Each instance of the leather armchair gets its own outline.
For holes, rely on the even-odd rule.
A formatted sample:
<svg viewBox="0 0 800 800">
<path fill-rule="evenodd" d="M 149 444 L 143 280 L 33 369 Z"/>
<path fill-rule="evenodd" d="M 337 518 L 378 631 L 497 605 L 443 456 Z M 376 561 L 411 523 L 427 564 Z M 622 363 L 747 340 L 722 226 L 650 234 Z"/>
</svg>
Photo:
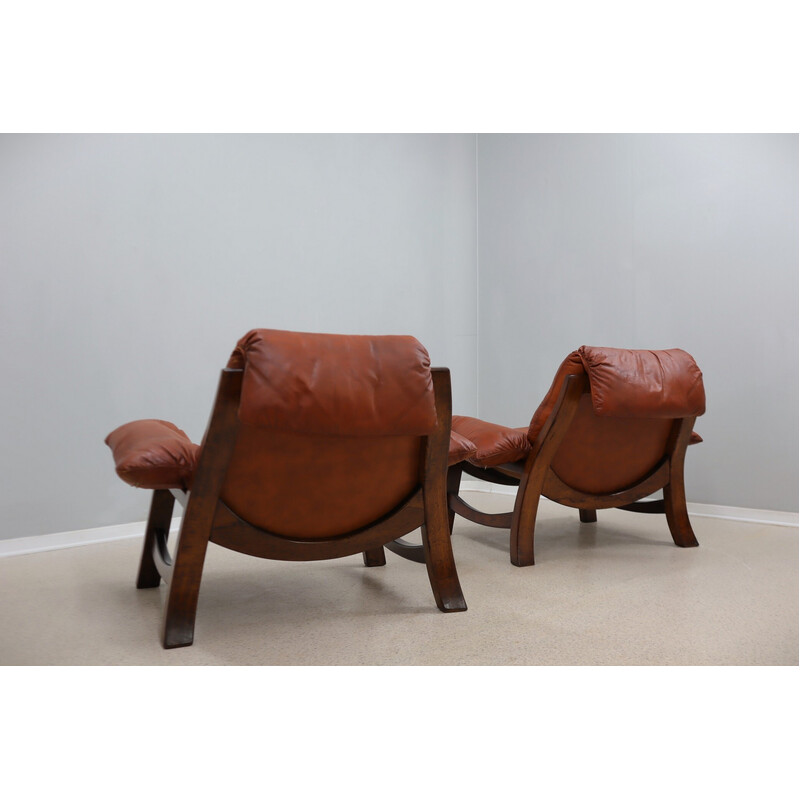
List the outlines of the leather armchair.
<svg viewBox="0 0 800 800">
<path fill-rule="evenodd" d="M 439 610 L 466 611 L 451 548 L 446 492 L 447 463 L 475 454 L 475 445 L 459 436 L 450 437 L 451 409 L 449 370 L 430 367 L 427 350 L 413 337 L 309 334 L 255 329 L 240 340 L 220 378 L 218 392 L 202 446 L 194 445 L 178 427 L 160 420 L 139 420 L 120 427 L 107 436 L 119 477 L 132 485 L 154 490 L 136 587 L 157 588 L 162 578 L 170 584 L 163 620 L 162 639 L 165 648 L 192 644 L 197 602 L 206 549 L 209 542 L 253 556 L 295 561 L 335 558 L 362 552 L 367 567 L 385 565 L 384 544 L 406 555 L 393 541 L 418 528 L 422 528 L 422 556 Z M 172 557 L 166 544 L 175 499 L 186 507 Z"/>
<path fill-rule="evenodd" d="M 534 531 L 540 496 L 579 510 L 581 522 L 595 522 L 597 509 L 618 508 L 633 512 L 664 513 L 675 544 L 681 547 L 698 546 L 686 509 L 683 467 L 687 446 L 703 440 L 692 431 L 696 417 L 705 413 L 705 395 L 702 374 L 693 358 L 683 350 L 630 350 L 584 346 L 570 354 L 562 363 L 549 390 L 526 428 L 510 428 L 474 418 L 453 416 L 453 430 L 473 442 L 477 452 L 451 467 L 448 479 L 450 511 L 480 524 L 511 529 L 510 554 L 512 563 L 520 567 L 534 564 Z M 469 505 L 458 495 L 462 473 L 490 482 L 518 487 L 513 513 L 487 514 Z M 657 490 L 663 490 L 663 500 L 642 501 Z"/>
</svg>

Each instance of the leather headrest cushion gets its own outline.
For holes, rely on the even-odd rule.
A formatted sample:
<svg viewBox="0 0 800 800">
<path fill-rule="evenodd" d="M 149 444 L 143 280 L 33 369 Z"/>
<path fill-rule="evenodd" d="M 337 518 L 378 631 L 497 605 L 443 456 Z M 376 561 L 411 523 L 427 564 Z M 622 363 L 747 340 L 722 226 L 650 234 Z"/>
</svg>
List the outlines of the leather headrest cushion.
<svg viewBox="0 0 800 800">
<path fill-rule="evenodd" d="M 598 416 L 622 417 L 677 418 L 702 415 L 705 411 L 705 396 L 702 373 L 691 355 L 681 349 L 659 350 L 633 350 L 584 346 L 577 350 L 589 378 L 593 409 Z"/>
<path fill-rule="evenodd" d="M 244 368 L 239 418 L 242 422 L 256 426 L 314 435 L 363 436 L 396 435 L 427 435 L 436 428 L 436 412 L 429 354 L 415 338 L 408 336 L 367 336 L 305 333 L 258 329 L 249 332 L 239 342 L 229 362 L 229 368 Z"/>
<path fill-rule="evenodd" d="M 529 440 L 533 443 L 545 426 L 558 399 L 564 380 L 570 375 L 587 373 L 589 377 L 593 408 L 599 416 L 638 417 L 661 417 L 674 418 L 702 415 L 705 410 L 705 395 L 701 372 L 691 355 L 680 349 L 654 351 L 620 349 L 584 346 L 569 354 L 560 366 L 548 392 L 533 415 L 528 433 Z"/>
</svg>

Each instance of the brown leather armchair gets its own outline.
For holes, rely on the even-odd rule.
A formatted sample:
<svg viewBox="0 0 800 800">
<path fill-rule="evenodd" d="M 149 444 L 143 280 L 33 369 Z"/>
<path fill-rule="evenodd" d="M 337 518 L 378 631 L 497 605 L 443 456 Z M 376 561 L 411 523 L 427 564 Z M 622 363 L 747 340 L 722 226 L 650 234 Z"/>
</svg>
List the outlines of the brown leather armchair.
<svg viewBox="0 0 800 800">
<path fill-rule="evenodd" d="M 683 350 L 629 350 L 583 346 L 563 361 L 548 392 L 526 428 L 509 428 L 469 417 L 453 416 L 453 430 L 474 443 L 477 452 L 449 469 L 448 486 L 450 511 L 480 524 L 510 529 L 511 562 L 520 567 L 534 564 L 534 531 L 540 496 L 579 510 L 581 522 L 596 522 L 596 509 L 619 508 L 632 512 L 664 513 L 675 544 L 681 547 L 698 546 L 687 513 L 684 484 L 684 461 L 687 445 L 702 441 L 693 431 L 694 419 L 705 412 L 705 396 L 702 374 L 693 358 Z M 490 482 L 519 487 L 513 512 L 492 515 L 475 509 L 458 496 L 462 473 Z M 663 500 L 645 501 L 641 499 L 663 489 Z"/>
<path fill-rule="evenodd" d="M 447 462 L 475 453 L 472 443 L 450 433 L 451 407 L 449 370 L 430 367 L 428 353 L 415 338 L 399 336 L 349 336 L 254 330 L 241 339 L 223 372 L 203 445 L 195 445 L 172 423 L 144 419 L 121 426 L 107 437 L 119 476 L 129 484 L 154 490 L 136 587 L 157 587 L 162 577 L 169 585 L 162 630 L 164 648 L 191 645 L 200 583 L 208 541 L 252 556 L 293 561 L 328 559 L 363 552 L 366 567 L 385 565 L 384 544 L 406 556 L 405 548 L 393 540 L 421 527 L 423 558 L 438 608 L 444 612 L 466 610 L 451 547 L 446 494 Z M 186 507 L 173 559 L 166 545 L 175 498 Z"/>
</svg>

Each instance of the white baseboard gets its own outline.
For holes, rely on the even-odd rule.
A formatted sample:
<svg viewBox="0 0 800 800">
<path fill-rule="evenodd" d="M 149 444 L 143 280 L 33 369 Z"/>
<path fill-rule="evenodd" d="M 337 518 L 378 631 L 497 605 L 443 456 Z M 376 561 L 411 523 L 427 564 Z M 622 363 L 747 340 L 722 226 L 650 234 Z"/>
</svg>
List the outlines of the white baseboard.
<svg viewBox="0 0 800 800">
<path fill-rule="evenodd" d="M 766 509 L 756 509 L 687 502 L 687 509 L 690 515 L 700 517 L 707 517 L 788 527 L 798 527 L 798 513 L 792 512 L 785 512 Z"/>
<path fill-rule="evenodd" d="M 145 521 L 132 523 L 4 540 L 0 540 L 0 557 L 21 555 L 139 537 L 144 534 Z M 691 516 L 725 519 L 735 521 L 791 527 L 798 527 L 798 513 L 694 503 L 687 503 L 688 510 Z M 510 495 L 516 494 L 516 487 L 495 485 L 480 481 L 462 480 L 461 490 Z M 173 532 L 178 530 L 181 517 L 174 517 L 171 526 Z"/>
<path fill-rule="evenodd" d="M 0 540 L 0 557 L 20 555 L 68 548 L 125 539 L 143 537 L 146 521 L 137 522 L 72 531 L 4 540 Z M 171 532 L 177 531 L 180 524 L 181 517 L 174 517 L 170 528 Z"/>
<path fill-rule="evenodd" d="M 754 523 L 791 527 L 798 527 L 798 513 L 770 510 L 716 505 L 688 502 L 687 508 L 690 515 L 700 517 L 707 517 Z M 462 480 L 461 488 L 466 491 L 486 492 L 510 495 L 516 494 L 517 489 L 513 486 L 503 486 L 480 481 L 472 481 Z"/>
</svg>

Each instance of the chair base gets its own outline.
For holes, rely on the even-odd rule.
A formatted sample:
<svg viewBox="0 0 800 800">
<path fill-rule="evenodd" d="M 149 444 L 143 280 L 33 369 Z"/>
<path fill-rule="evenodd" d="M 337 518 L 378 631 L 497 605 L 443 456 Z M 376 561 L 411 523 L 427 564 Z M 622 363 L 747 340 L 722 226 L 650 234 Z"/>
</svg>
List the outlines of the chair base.
<svg viewBox="0 0 800 800">
<path fill-rule="evenodd" d="M 366 567 L 386 566 L 386 558 L 383 546 L 379 546 L 363 552 L 363 560 Z"/>
<path fill-rule="evenodd" d="M 511 530 L 511 549 L 510 556 L 512 564 L 521 567 L 534 565 L 533 545 L 539 495 L 534 498 L 530 492 L 524 503 L 518 492 L 518 499 L 513 512 L 495 513 L 484 512 L 474 508 L 457 495 L 458 486 L 449 496 L 448 501 L 451 512 L 478 524 Z M 663 487 L 664 499 L 647 501 L 641 500 L 616 506 L 605 503 L 601 508 L 615 508 L 635 513 L 664 514 L 675 545 L 684 548 L 700 546 L 691 525 L 682 491 L 674 488 L 670 483 Z M 573 506 L 578 508 L 580 523 L 597 523 L 597 508 Z M 495 483 L 492 479 L 494 471 L 484 470 L 485 475 L 477 475 L 488 482 Z M 470 470 L 470 475 L 476 475 L 477 470 Z M 547 498 L 557 502 L 556 498 Z M 503 480 L 504 485 L 509 481 Z"/>
</svg>

